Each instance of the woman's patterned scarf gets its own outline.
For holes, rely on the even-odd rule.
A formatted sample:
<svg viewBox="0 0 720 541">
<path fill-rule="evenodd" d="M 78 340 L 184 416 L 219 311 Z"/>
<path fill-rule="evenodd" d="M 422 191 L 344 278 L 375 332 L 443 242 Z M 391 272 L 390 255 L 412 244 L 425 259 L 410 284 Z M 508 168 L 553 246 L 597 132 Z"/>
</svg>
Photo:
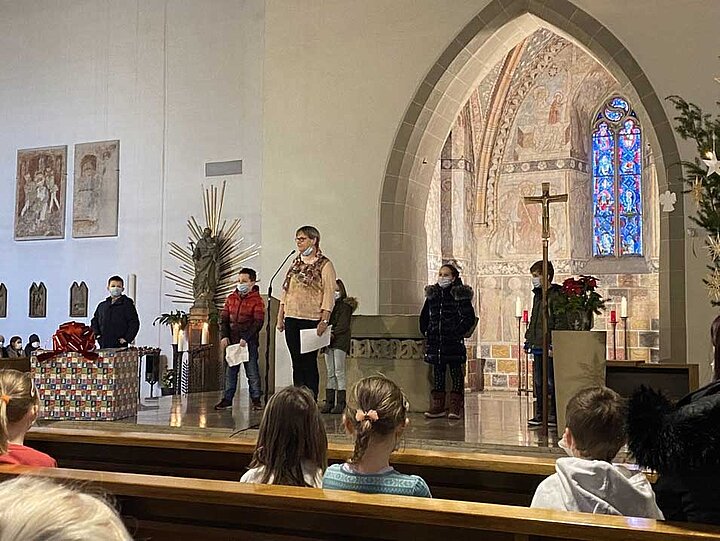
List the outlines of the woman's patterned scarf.
<svg viewBox="0 0 720 541">
<path fill-rule="evenodd" d="M 310 264 L 303 262 L 301 255 L 298 255 L 289 269 L 282 286 L 285 291 L 288 291 L 293 276 L 299 282 L 306 287 L 314 287 L 321 290 L 322 284 L 322 270 L 328 260 L 321 252 L 317 252 L 317 260 Z"/>
</svg>

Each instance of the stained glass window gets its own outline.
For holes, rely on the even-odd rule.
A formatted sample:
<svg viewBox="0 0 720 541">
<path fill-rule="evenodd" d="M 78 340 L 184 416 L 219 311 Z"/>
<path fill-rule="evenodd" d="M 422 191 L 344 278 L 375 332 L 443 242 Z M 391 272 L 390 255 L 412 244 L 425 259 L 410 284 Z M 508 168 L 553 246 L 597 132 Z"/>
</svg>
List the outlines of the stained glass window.
<svg viewBox="0 0 720 541">
<path fill-rule="evenodd" d="M 593 214 L 593 255 L 599 257 L 639 256 L 643 253 L 642 234 L 642 207 L 641 188 L 642 150 L 641 131 L 636 115 L 626 100 L 620 97 L 613 97 L 602 107 L 595 120 L 592 136 Z"/>
</svg>

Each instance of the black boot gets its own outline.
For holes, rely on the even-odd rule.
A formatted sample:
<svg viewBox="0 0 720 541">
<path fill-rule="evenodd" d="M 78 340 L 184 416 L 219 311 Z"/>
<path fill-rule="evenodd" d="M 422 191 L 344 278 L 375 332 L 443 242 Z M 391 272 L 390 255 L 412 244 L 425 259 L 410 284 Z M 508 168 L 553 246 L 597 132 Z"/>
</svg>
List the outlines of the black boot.
<svg viewBox="0 0 720 541">
<path fill-rule="evenodd" d="M 335 405 L 335 389 L 326 389 L 326 398 L 325 403 L 321 410 L 321 414 L 326 414 L 331 413 Z"/>
<path fill-rule="evenodd" d="M 336 405 L 332 408 L 331 413 L 334 414 L 343 414 L 346 407 L 346 390 L 337 390 L 337 401 Z"/>
</svg>

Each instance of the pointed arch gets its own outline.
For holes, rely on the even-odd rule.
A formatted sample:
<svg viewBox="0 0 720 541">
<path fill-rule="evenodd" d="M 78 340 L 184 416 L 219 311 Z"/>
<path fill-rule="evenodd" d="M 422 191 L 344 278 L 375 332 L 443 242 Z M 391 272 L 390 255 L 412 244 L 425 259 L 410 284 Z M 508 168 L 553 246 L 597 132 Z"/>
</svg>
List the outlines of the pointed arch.
<svg viewBox="0 0 720 541">
<path fill-rule="evenodd" d="M 453 122 L 473 88 L 473 83 L 482 77 L 520 41 L 542 26 L 549 26 L 555 32 L 567 35 L 594 56 L 620 81 L 624 93 L 632 95 L 637 110 L 647 119 L 646 136 L 654 151 L 660 189 L 683 190 L 680 182 L 679 153 L 672 129 L 661 103 L 650 82 L 632 55 L 614 35 L 596 19 L 567 0 L 544 2 L 537 0 L 493 0 L 461 30 L 430 69 L 412 99 L 396 134 L 386 167 L 380 204 L 379 262 L 390 259 L 406 263 L 392 266 L 380 275 L 380 313 L 416 313 L 420 308 L 422 287 L 427 277 L 426 240 L 424 229 L 424 215 L 434 159 L 439 155 Z M 683 221 L 664 214 L 661 218 L 660 327 L 660 359 L 684 359 L 686 354 L 684 259 L 685 247 Z M 682 218 L 684 211 L 680 198 L 675 213 Z"/>
</svg>

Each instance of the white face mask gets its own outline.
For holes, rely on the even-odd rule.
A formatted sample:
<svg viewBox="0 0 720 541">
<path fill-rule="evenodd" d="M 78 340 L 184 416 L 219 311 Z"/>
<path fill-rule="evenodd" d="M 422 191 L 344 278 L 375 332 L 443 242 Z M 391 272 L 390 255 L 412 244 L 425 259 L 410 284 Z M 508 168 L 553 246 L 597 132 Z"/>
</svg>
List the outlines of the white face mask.
<svg viewBox="0 0 720 541">
<path fill-rule="evenodd" d="M 536 276 L 532 277 L 532 285 L 534 289 L 542 286 L 542 279 L 539 277 L 534 277 Z"/>
<path fill-rule="evenodd" d="M 448 277 L 440 277 L 437 283 L 441 288 L 445 288 L 451 285 L 453 281 L 452 278 Z"/>
<path fill-rule="evenodd" d="M 312 255 L 312 254 L 314 250 L 314 246 L 311 246 L 309 247 L 303 251 L 302 250 L 302 255 L 307 257 L 308 256 Z"/>
<path fill-rule="evenodd" d="M 116 298 L 122 295 L 123 288 L 121 287 L 114 286 L 109 288 L 109 292 L 111 296 L 111 297 Z"/>
<path fill-rule="evenodd" d="M 36 341 L 31 343 L 31 347 L 35 348 L 39 348 L 40 344 L 41 343 Z"/>
<path fill-rule="evenodd" d="M 339 291 L 335 291 L 334 296 L 335 300 L 339 300 L 341 297 L 341 292 Z"/>
</svg>

